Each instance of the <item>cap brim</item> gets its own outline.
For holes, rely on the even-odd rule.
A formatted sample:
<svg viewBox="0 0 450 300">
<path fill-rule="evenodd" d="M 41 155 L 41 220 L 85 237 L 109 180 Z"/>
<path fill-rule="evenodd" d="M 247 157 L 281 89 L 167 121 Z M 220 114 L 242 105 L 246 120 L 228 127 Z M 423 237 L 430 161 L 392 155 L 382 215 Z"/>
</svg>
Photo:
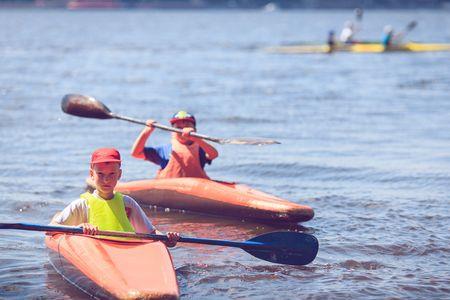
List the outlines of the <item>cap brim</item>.
<svg viewBox="0 0 450 300">
<path fill-rule="evenodd" d="M 170 121 L 170 122 L 172 125 L 178 122 L 183 121 L 187 121 L 192 122 L 195 126 L 196 122 L 193 118 L 181 118 L 177 119 L 173 118 Z"/>
<path fill-rule="evenodd" d="M 91 164 L 101 163 L 112 162 L 117 162 L 121 163 L 121 160 L 115 159 L 97 159 L 99 160 L 92 161 Z"/>
</svg>

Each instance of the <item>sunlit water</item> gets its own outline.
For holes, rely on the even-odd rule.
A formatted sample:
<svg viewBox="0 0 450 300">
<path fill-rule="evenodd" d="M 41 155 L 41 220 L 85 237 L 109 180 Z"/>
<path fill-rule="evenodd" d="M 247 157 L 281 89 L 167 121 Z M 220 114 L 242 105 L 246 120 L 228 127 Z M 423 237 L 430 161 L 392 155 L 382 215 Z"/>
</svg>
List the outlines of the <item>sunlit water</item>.
<svg viewBox="0 0 450 300">
<path fill-rule="evenodd" d="M 62 114 L 59 102 L 64 94 L 74 92 L 96 96 L 114 112 L 144 120 L 150 118 L 166 123 L 171 113 L 185 108 L 197 116 L 199 132 L 218 137 L 265 137 L 280 140 L 281 146 L 217 146 L 221 156 L 208 168 L 209 175 L 216 179 L 237 181 L 314 208 L 317 215 L 302 228 L 315 235 L 320 243 L 319 255 L 312 264 L 302 267 L 277 265 L 259 260 L 238 249 L 219 247 L 181 245 L 172 251 L 182 297 L 186 299 L 387 298 L 450 298 L 450 292 L 450 208 L 450 53 L 422 53 L 304 55 L 300 56 L 267 54 L 260 48 L 299 41 L 323 41 L 329 29 L 339 30 L 345 19 L 353 17 L 350 11 L 174 11 L 112 11 L 2 10 L 0 14 L 0 194 L 2 222 L 24 221 L 43 224 L 83 191 L 90 153 L 97 147 L 115 146 L 123 153 L 124 180 L 151 178 L 156 171 L 156 166 L 131 158 L 130 147 L 142 126 L 115 120 L 89 120 Z M 41 298 L 81 299 L 84 295 L 64 281 L 49 265 L 42 234 L 5 230 L 0 233 L 0 298 Z M 160 230 L 177 230 L 186 235 L 234 240 L 244 240 L 261 233 L 281 229 L 262 224 L 190 214 L 147 211 Z M 420 25 L 407 37 L 422 42 L 450 42 L 450 11 L 381 11 L 366 11 L 360 39 L 378 39 L 385 23 L 401 29 L 413 19 Z M 169 134 L 155 131 L 152 141 L 156 144 L 168 142 Z"/>
</svg>

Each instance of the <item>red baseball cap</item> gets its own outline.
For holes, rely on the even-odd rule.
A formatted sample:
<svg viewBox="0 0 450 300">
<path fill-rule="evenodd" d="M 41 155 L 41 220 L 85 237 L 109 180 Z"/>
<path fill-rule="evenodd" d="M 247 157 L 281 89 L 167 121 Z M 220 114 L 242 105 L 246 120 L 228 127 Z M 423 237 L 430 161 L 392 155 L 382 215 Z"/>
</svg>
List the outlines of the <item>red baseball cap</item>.
<svg viewBox="0 0 450 300">
<path fill-rule="evenodd" d="M 92 153 L 91 161 L 91 165 L 92 164 L 107 162 L 121 162 L 121 157 L 119 151 L 114 148 L 99 148 Z"/>
</svg>

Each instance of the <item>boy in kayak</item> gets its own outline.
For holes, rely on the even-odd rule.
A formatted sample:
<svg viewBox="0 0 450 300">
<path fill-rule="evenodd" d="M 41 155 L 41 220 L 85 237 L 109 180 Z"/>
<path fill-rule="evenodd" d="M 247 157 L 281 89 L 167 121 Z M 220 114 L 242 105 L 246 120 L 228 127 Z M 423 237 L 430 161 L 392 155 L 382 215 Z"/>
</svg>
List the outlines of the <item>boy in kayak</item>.
<svg viewBox="0 0 450 300">
<path fill-rule="evenodd" d="M 155 128 L 151 125 L 156 122 L 153 120 L 147 120 L 147 125 L 142 131 L 134 143 L 131 153 L 133 157 L 149 161 L 159 165 L 161 169 L 158 171 L 157 178 L 170 178 L 189 177 L 204 178 L 209 179 L 204 169 L 205 164 L 211 164 L 212 160 L 218 157 L 218 153 L 216 149 L 202 139 L 191 136 L 190 133 L 196 131 L 196 121 L 194 116 L 184 111 L 178 111 L 170 120 L 172 126 L 183 130 L 183 134 L 175 133 L 172 134 L 171 144 L 154 147 L 145 147 L 145 143 Z"/>
<path fill-rule="evenodd" d="M 328 48 L 328 53 L 332 53 L 334 50 L 336 45 L 335 32 L 332 30 L 330 30 L 328 34 L 327 42 Z"/>
<path fill-rule="evenodd" d="M 393 43 L 394 35 L 394 31 L 392 26 L 390 25 L 386 25 L 383 30 L 384 34 L 382 38 L 382 45 L 386 48 L 392 45 Z"/>
<path fill-rule="evenodd" d="M 113 192 L 115 187 L 122 174 L 120 153 L 115 148 L 102 148 L 94 151 L 91 158 L 90 167 L 90 176 L 96 186 L 96 190 L 92 193 L 85 193 L 66 207 L 63 211 L 55 216 L 50 224 L 57 225 L 78 226 L 83 227 L 83 234 L 97 235 L 99 230 L 106 230 L 145 233 L 157 233 L 155 228 L 135 200 L 128 196 Z M 165 244 L 169 247 L 175 246 L 180 237 L 178 233 L 170 232 L 167 235 L 169 240 Z"/>
<path fill-rule="evenodd" d="M 346 21 L 340 35 L 340 40 L 341 42 L 346 44 L 350 44 L 354 43 L 354 36 L 356 32 L 354 24 L 352 21 Z"/>
</svg>

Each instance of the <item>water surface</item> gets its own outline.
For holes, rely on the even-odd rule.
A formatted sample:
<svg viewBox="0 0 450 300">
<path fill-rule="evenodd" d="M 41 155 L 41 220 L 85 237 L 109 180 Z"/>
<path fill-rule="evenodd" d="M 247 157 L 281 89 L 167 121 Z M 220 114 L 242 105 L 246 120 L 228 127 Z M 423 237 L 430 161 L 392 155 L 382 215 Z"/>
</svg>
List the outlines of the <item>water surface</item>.
<svg viewBox="0 0 450 300">
<path fill-rule="evenodd" d="M 141 119 L 151 118 L 165 123 L 176 110 L 185 109 L 197 115 L 199 132 L 218 137 L 252 136 L 278 139 L 282 145 L 266 146 L 217 146 L 221 156 L 206 170 L 212 178 L 245 183 L 253 187 L 314 208 L 317 215 L 302 228 L 318 237 L 321 246 L 317 259 L 312 264 L 302 267 L 275 265 L 255 258 L 236 248 L 179 245 L 172 252 L 183 299 L 363 298 L 450 298 L 449 200 L 450 164 L 450 53 L 418 53 L 305 55 L 301 56 L 267 54 L 260 48 L 299 41 L 322 41 L 331 27 L 338 30 L 344 21 L 353 15 L 351 11 L 277 11 L 273 13 L 258 11 L 126 11 L 1 10 L 0 15 L 0 199 L 3 205 L 0 215 L 2 222 L 24 221 L 43 224 L 83 191 L 90 153 L 97 147 L 115 146 L 123 153 L 124 180 L 151 178 L 156 171 L 156 166 L 131 158 L 129 151 L 142 126 L 114 120 L 88 120 L 63 114 L 59 108 L 62 95 L 72 92 L 96 96 L 114 112 Z M 35 298 L 80 299 L 85 296 L 60 278 L 48 262 L 42 234 L 5 230 L 0 233 L 0 298 L 16 299 Z M 234 240 L 244 240 L 261 233 L 280 229 L 263 224 L 184 213 L 146 211 L 160 230 L 177 230 L 187 235 Z M 366 11 L 361 39 L 378 39 L 384 25 L 389 23 L 399 30 L 415 19 L 420 25 L 407 37 L 422 42 L 450 42 L 450 13 L 446 11 L 376 11 Z M 151 141 L 155 144 L 168 142 L 169 134 L 155 131 Z"/>
</svg>

